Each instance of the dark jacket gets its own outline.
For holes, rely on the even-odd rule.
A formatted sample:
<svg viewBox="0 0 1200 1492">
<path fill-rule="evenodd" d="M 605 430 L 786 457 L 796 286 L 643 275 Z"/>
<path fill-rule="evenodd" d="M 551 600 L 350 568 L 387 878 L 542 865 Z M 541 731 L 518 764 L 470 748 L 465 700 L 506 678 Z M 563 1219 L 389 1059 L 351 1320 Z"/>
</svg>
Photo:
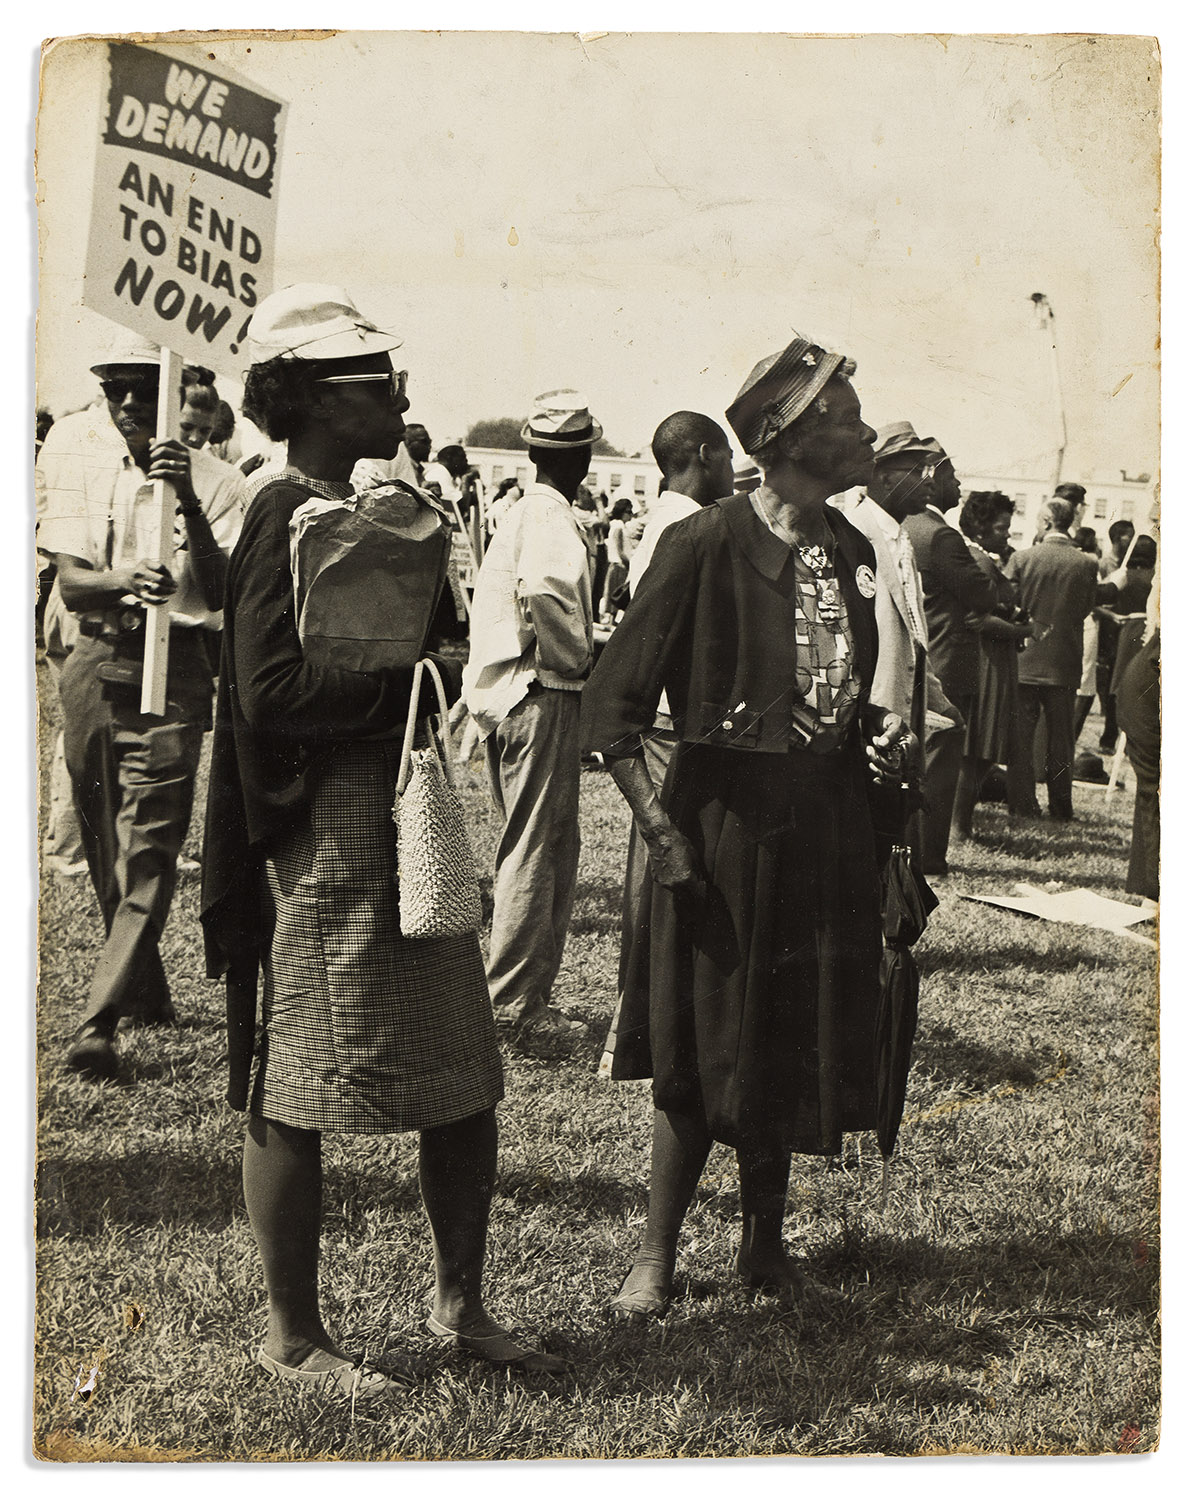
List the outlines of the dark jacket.
<svg viewBox="0 0 1200 1492">
<path fill-rule="evenodd" d="M 948 697 L 959 707 L 979 690 L 981 655 L 979 633 L 968 624 L 969 615 L 983 616 L 993 611 L 998 601 L 995 584 L 974 561 L 962 535 L 939 515 L 926 511 L 905 518 L 903 526 L 911 541 L 923 584 L 931 664 Z"/>
<path fill-rule="evenodd" d="M 676 732 L 682 740 L 751 751 L 786 752 L 792 741 L 792 706 L 796 677 L 794 565 L 790 546 L 771 532 L 754 513 L 748 496 L 727 497 L 666 529 L 631 604 L 603 652 L 582 696 L 584 749 L 621 757 L 640 750 L 640 736 L 652 727 L 662 690 L 666 690 Z M 873 727 L 884 713 L 867 702 L 878 649 L 873 600 L 875 561 L 871 543 L 836 509 L 825 510 L 836 544 L 835 571 L 846 604 L 861 686 L 859 717 Z"/>
<path fill-rule="evenodd" d="M 1047 534 L 1043 542 L 1013 554 L 1005 573 L 1017 586 L 1019 603 L 1035 622 L 1053 629 L 1041 639 L 1031 638 L 1019 658 L 1019 677 L 1021 684 L 1078 688 L 1082 675 L 1084 623 L 1097 601 L 1098 571 L 1096 559 L 1080 550 L 1064 535 Z"/>
</svg>

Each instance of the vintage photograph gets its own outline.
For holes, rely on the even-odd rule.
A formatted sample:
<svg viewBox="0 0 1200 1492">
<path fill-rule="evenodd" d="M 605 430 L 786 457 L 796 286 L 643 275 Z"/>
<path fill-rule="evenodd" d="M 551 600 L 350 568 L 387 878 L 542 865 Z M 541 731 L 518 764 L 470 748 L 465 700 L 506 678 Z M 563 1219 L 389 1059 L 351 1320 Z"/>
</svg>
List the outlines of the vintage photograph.
<svg viewBox="0 0 1200 1492">
<path fill-rule="evenodd" d="M 51 1462 L 388 1462 L 1147 1454 L 1159 1446 L 1160 48 L 1153 35 L 525 31 L 182 31 L 58 37 L 42 47 L 36 141 L 38 263 L 34 460 L 38 821 L 34 1457 Z"/>
</svg>

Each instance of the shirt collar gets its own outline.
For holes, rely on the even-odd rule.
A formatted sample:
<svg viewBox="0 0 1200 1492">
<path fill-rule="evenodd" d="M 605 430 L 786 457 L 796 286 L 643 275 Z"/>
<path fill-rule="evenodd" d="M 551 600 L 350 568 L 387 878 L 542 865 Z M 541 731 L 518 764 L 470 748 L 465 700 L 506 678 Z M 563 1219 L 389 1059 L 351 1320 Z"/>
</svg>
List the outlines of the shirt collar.
<svg viewBox="0 0 1200 1492">
<path fill-rule="evenodd" d="M 869 497 L 864 497 L 863 502 L 870 504 L 872 511 L 872 517 L 877 526 L 884 536 L 894 541 L 898 538 L 902 531 L 902 525 L 886 509 Z"/>
<path fill-rule="evenodd" d="M 1057 530 L 1048 530 L 1043 537 L 1043 542 L 1061 541 L 1073 544 L 1075 542 L 1070 535 Z"/>
<path fill-rule="evenodd" d="M 555 499 L 569 509 L 571 508 L 571 503 L 559 490 L 549 485 L 534 481 L 527 490 L 527 494 L 538 493 Z"/>
</svg>

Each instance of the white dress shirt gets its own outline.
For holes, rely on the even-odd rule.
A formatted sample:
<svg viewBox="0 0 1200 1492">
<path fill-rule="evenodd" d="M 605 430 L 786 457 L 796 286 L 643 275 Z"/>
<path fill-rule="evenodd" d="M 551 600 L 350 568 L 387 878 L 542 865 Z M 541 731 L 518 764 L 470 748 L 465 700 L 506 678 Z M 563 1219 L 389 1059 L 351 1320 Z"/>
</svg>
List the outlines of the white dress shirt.
<svg viewBox="0 0 1200 1492">
<path fill-rule="evenodd" d="M 700 511 L 702 505 L 686 495 L 666 489 L 651 500 L 649 515 L 641 540 L 630 560 L 628 585 L 632 596 L 645 572 L 661 535 L 668 527 L 695 512 Z"/>
<path fill-rule="evenodd" d="M 153 483 L 135 463 L 105 408 L 91 408 L 57 421 L 48 434 L 35 466 L 39 548 L 45 552 L 71 555 L 88 563 L 95 571 L 123 568 L 152 555 L 157 516 Z M 228 555 L 237 541 L 243 518 L 243 474 L 205 449 L 190 451 L 192 484 L 218 546 Z M 178 586 L 168 606 L 173 624 L 220 628 L 221 612 L 206 609 L 201 587 L 188 562 L 185 519 L 176 514 L 174 548 L 169 568 Z"/>
<path fill-rule="evenodd" d="M 463 699 L 485 737 L 516 707 L 536 678 L 544 687 L 580 691 L 591 662 L 593 641 L 590 570 L 587 549 L 567 499 L 553 487 L 535 482 L 504 518 L 486 552 L 479 573 L 472 607 L 470 652 L 463 679 Z"/>
</svg>

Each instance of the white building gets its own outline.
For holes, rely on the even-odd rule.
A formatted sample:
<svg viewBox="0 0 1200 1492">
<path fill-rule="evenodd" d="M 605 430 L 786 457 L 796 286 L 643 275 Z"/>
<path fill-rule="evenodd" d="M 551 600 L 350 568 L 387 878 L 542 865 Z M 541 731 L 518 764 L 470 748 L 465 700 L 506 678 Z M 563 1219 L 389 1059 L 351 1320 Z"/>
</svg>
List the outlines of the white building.
<svg viewBox="0 0 1200 1492">
<path fill-rule="evenodd" d="M 1120 480 L 1084 480 L 1087 495 L 1081 523 L 1095 529 L 1102 550 L 1106 547 L 1108 526 L 1119 518 L 1132 521 L 1138 531 L 1156 531 L 1157 513 L 1156 488 L 1148 475 L 1131 478 L 1122 473 Z M 1052 491 L 1051 481 L 1024 476 L 958 473 L 964 497 L 972 491 L 1002 491 L 1015 502 L 1010 542 L 1015 549 L 1032 543 L 1039 508 Z M 586 481 L 593 493 L 605 492 L 611 503 L 615 498 L 652 499 L 659 489 L 660 473 L 652 458 L 595 456 Z M 489 494 L 507 477 L 516 477 L 523 490 L 534 481 L 534 472 L 526 450 L 466 447 L 468 459 L 477 467 Z M 832 499 L 839 508 L 846 503 L 842 496 Z M 1075 480 L 1068 470 L 1064 480 Z M 956 523 L 956 512 L 950 513 L 950 520 Z"/>
<path fill-rule="evenodd" d="M 1136 531 L 1157 531 L 1156 488 L 1148 476 L 1130 479 L 1123 476 L 1118 480 L 1085 480 L 1080 483 L 1087 492 L 1080 523 L 1095 530 L 1102 551 L 1106 548 L 1108 527 L 1117 520 L 1133 521 Z M 1015 548 L 1027 547 L 1032 541 L 1039 509 L 1054 489 L 1050 481 L 1011 476 L 963 474 L 958 474 L 964 498 L 972 491 L 1001 491 L 1016 503 L 1009 542 Z M 1063 481 L 1077 480 L 1068 472 Z"/>
</svg>

